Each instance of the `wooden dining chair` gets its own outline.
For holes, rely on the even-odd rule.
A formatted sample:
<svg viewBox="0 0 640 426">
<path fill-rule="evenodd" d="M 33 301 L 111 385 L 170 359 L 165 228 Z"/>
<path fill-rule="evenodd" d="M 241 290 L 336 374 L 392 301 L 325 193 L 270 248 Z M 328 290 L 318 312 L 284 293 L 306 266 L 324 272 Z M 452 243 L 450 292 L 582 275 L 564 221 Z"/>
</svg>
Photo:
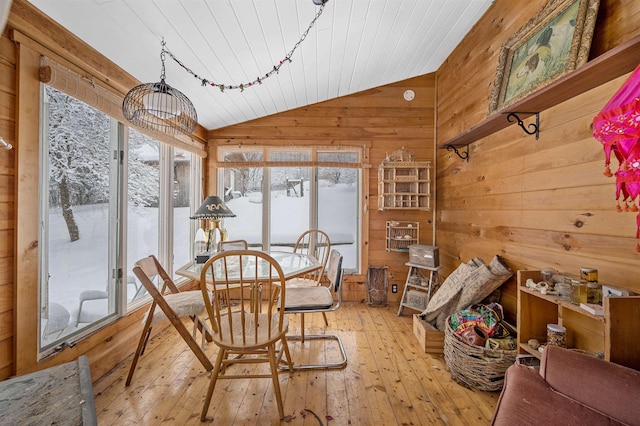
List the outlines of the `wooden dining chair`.
<svg viewBox="0 0 640 426">
<path fill-rule="evenodd" d="M 315 229 L 305 231 L 300 235 L 295 244 L 293 252 L 313 256 L 323 267 L 308 273 L 300 277 L 294 278 L 287 281 L 288 287 L 297 286 L 315 286 L 319 285 L 324 273 L 331 248 L 329 236 L 323 231 Z"/>
<path fill-rule="evenodd" d="M 284 274 L 279 264 L 269 255 L 263 252 L 247 250 L 221 251 L 208 260 L 202 268 L 200 280 L 203 296 L 210 291 L 214 294 L 211 299 L 204 297 L 210 326 L 213 331 L 213 342 L 219 347 L 201 415 L 201 421 L 205 421 L 212 397 L 218 380 L 232 380 L 244 378 L 272 378 L 280 420 L 284 418 L 284 411 L 278 377 L 278 363 L 285 361 L 291 373 L 293 369 L 286 339 L 288 328 L 288 319 L 284 314 L 284 303 L 286 292 Z M 270 374 L 259 374 L 253 369 L 243 368 L 235 364 L 266 363 L 270 364 Z M 234 305 L 222 302 L 236 297 Z"/>
<path fill-rule="evenodd" d="M 198 316 L 206 312 L 205 302 L 202 292 L 198 290 L 188 291 L 180 291 L 155 256 L 151 255 L 136 262 L 133 269 L 135 275 L 152 298 L 151 304 L 143 320 L 143 328 L 125 385 L 128 386 L 131 382 L 139 357 L 143 355 L 147 343 L 150 336 L 153 325 L 168 319 L 196 356 L 205 369 L 209 371 L 213 369 L 213 365 L 195 339 L 196 330 L 200 331 L 206 340 L 211 341 L 212 337 L 204 321 Z M 181 319 L 189 317 L 195 323 L 191 334 Z"/>
<path fill-rule="evenodd" d="M 288 288 L 307 286 L 317 286 L 321 284 L 321 280 L 324 274 L 331 248 L 330 238 L 324 231 L 313 229 L 306 231 L 300 235 L 294 247 L 294 252 L 313 256 L 322 266 L 321 268 L 306 274 L 300 277 L 293 278 L 287 281 Z M 323 313 L 323 318 L 326 326 L 328 326 L 328 320 L 325 313 Z M 304 325 L 304 313 L 301 313 L 301 320 Z"/>
<path fill-rule="evenodd" d="M 285 308 L 286 314 L 300 314 L 316 312 L 326 313 L 336 311 L 340 306 L 342 302 L 342 264 L 343 256 L 335 249 L 330 252 L 327 270 L 329 286 L 297 287 L 287 289 Z M 307 334 L 305 339 L 328 339 L 336 342 L 341 356 L 340 361 L 317 364 L 294 364 L 293 368 L 297 370 L 306 369 L 324 369 L 343 368 L 347 363 L 347 355 L 340 336 L 333 334 Z M 299 340 L 303 342 L 305 338 L 304 329 L 304 320 L 300 325 L 301 335 L 287 335 L 288 340 Z M 337 293 L 334 300 L 333 293 Z"/>
<path fill-rule="evenodd" d="M 220 251 L 241 250 L 247 250 L 248 248 L 248 243 L 246 240 L 242 240 L 238 239 L 239 240 L 231 240 L 221 241 L 220 244 Z"/>
</svg>

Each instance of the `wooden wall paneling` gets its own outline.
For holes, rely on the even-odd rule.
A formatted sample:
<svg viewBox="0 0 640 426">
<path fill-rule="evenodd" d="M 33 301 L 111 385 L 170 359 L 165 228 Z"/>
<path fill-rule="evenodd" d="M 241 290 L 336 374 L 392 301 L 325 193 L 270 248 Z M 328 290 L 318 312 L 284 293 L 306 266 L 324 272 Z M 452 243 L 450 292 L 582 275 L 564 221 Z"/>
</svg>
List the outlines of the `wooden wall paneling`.
<svg viewBox="0 0 640 426">
<path fill-rule="evenodd" d="M 15 69 L 16 59 L 15 46 L 8 37 L 8 32 L 6 29 L 0 36 L 0 93 L 15 95 Z M 7 118 L 14 118 L 14 110 L 7 109 L 6 115 L 4 114 L 0 115 L 0 117 Z M 4 111 L 8 107 L 3 104 L 0 108 L 0 111 Z"/>
<path fill-rule="evenodd" d="M 438 83 L 438 92 L 447 96 L 439 96 L 438 105 L 439 122 L 438 133 L 438 140 L 443 142 L 485 119 L 500 49 L 505 40 L 513 34 L 545 5 L 547 0 L 538 0 L 529 2 L 497 0 L 483 17 L 481 23 L 477 24 L 438 71 L 438 75 L 447 77 Z M 615 0 L 601 0 L 596 29 L 590 51 L 590 59 L 595 58 L 615 46 L 637 34 L 637 18 L 640 13 L 640 4 L 631 2 L 621 3 Z"/>
<path fill-rule="evenodd" d="M 39 198 L 33 194 L 39 194 L 39 113 L 40 109 L 39 98 L 40 87 L 37 78 L 40 60 L 40 54 L 24 46 L 18 46 L 18 61 L 17 67 L 18 79 L 17 132 L 19 136 L 19 142 L 16 147 L 16 210 L 24 212 L 37 212 L 39 208 Z M 15 374 L 22 374 L 33 371 L 36 367 L 38 350 L 37 343 L 39 314 L 38 297 L 38 234 L 39 230 L 38 215 L 25 215 L 16 225 L 16 296 L 15 307 L 16 311 L 15 336 Z"/>
<path fill-rule="evenodd" d="M 13 282 L 12 280 L 5 283 L 0 283 L 0 313 L 9 312 L 13 312 L 13 301 L 14 295 Z M 6 258 L 11 261 L 13 260 L 12 256 L 11 258 Z"/>
<path fill-rule="evenodd" d="M 542 8 L 548 0 L 517 1 L 497 0 L 485 13 L 481 19 L 446 60 L 438 71 L 438 124 L 437 137 L 438 141 L 444 141 L 462 132 L 485 119 L 488 109 L 488 100 L 491 94 L 500 49 L 503 43 Z M 461 82 L 468 82 L 466 89 L 460 89 Z"/>
<path fill-rule="evenodd" d="M 13 352 L 14 332 L 14 232 L 15 227 L 14 212 L 14 196 L 15 150 L 0 149 L 0 232 L 4 233 L 2 254 L 0 254 L 0 315 L 3 319 L 0 343 L 0 380 L 4 380 L 14 374 Z M 7 142 L 15 146 L 16 76 L 16 47 L 7 37 L 8 32 L 6 29 L 0 36 L 0 136 Z"/>
<path fill-rule="evenodd" d="M 601 281 L 639 291 L 640 287 L 632 278 L 640 263 L 635 252 L 635 213 L 616 213 L 615 208 L 615 179 L 603 177 L 604 155 L 601 144 L 591 136 L 591 120 L 628 76 L 625 75 L 540 113 L 540 139 L 536 140 L 514 125 L 470 144 L 470 162 L 464 162 L 451 152 L 442 149 L 437 151 L 437 197 L 436 236 L 445 277 L 462 262 L 479 255 L 487 260 L 495 254 L 502 255 L 513 269 L 537 269 L 550 265 L 564 273 L 577 275 L 580 267 L 593 265 L 598 268 Z M 506 38 L 532 17 L 546 1 L 516 2 L 497 0 L 494 4 L 438 71 L 437 141 L 444 141 L 485 119 L 499 48 Z M 602 0 L 590 57 L 596 57 L 639 33 L 634 17 L 640 15 L 640 3 L 624 3 Z M 460 80 L 466 81 L 472 65 L 475 75 L 469 78 L 478 90 L 459 91 Z M 505 299 L 509 305 L 515 298 L 515 288 L 506 287 Z"/>
<path fill-rule="evenodd" d="M 640 3 L 636 1 L 604 0 L 600 0 L 597 21 L 597 27 L 593 37 L 590 52 L 590 58 L 594 58 L 616 46 L 622 42 L 629 39 L 638 34 L 638 23 L 640 19 Z"/>
<path fill-rule="evenodd" d="M 14 347 L 12 338 L 8 338 L 0 341 L 0 380 L 4 380 L 14 375 L 13 362 Z"/>
<path fill-rule="evenodd" d="M 579 250 L 584 254 L 598 255 L 606 240 L 612 258 L 623 254 L 627 250 L 618 238 L 633 235 L 633 223 L 624 224 L 625 215 L 616 214 L 614 208 L 612 180 L 602 176 L 604 158 L 601 145 L 590 135 L 590 124 L 594 114 L 604 104 L 603 97 L 611 95 L 598 88 L 591 91 L 600 93 L 599 97 L 589 92 L 543 114 L 545 126 L 539 141 L 523 135 L 517 141 L 504 141 L 499 145 L 479 142 L 478 146 L 502 151 L 498 161 L 495 155 L 483 155 L 481 148 L 475 151 L 473 166 L 468 166 L 469 173 L 445 174 L 446 167 L 441 168 L 438 180 L 443 188 L 439 202 L 442 217 L 452 217 L 457 211 L 457 216 L 468 221 L 486 221 L 493 217 L 493 224 L 500 224 L 505 238 L 515 239 L 524 236 L 525 242 L 559 246 L 565 250 Z M 521 232 L 507 225 L 529 227 L 543 223 L 548 229 Z M 596 217 L 601 233 L 583 225 Z M 551 223 L 549 216 L 573 218 L 563 223 Z M 462 227 L 461 223 L 451 223 L 451 229 Z M 481 234 L 487 237 L 491 233 L 485 229 Z M 447 223 L 437 229 L 447 231 Z M 467 216 L 469 205 L 474 206 Z M 571 234 L 584 234 L 576 238 Z M 472 172 L 477 165 L 477 175 Z M 613 238 L 606 237 L 613 232 Z M 574 111 L 587 111 L 578 114 Z M 515 223 L 508 222 L 511 217 Z M 612 227 L 612 223 L 621 225 Z"/>
<path fill-rule="evenodd" d="M 11 310 L 0 313 L 0 341 L 6 340 L 11 338 L 13 334 L 12 325 L 13 327 L 13 314 L 12 310 Z"/>
<path fill-rule="evenodd" d="M 434 119 L 435 75 L 429 74 L 347 96 L 292 110 L 209 132 L 209 158 L 214 158 L 216 146 L 240 144 L 312 146 L 317 145 L 355 145 L 368 147 L 370 169 L 365 171 L 365 190 L 363 204 L 368 207 L 363 213 L 363 261 L 361 275 L 348 277 L 355 284 L 345 286 L 344 300 L 361 300 L 367 297 L 365 284 L 367 267 L 388 265 L 389 281 L 399 284 L 399 293 L 388 293 L 388 301 L 399 301 L 406 277 L 408 256 L 404 253 L 387 252 L 385 248 L 386 220 L 408 220 L 420 222 L 420 241 L 425 244 L 432 244 L 433 238 L 432 224 L 433 212 L 397 211 L 378 212 L 377 207 L 377 166 L 386 156 L 403 147 L 413 150 L 419 161 L 433 161 Z M 215 186 L 215 165 L 208 162 L 206 166 L 208 177 L 205 193 Z M 405 89 L 415 90 L 415 100 L 408 102 L 402 98 Z"/>
</svg>

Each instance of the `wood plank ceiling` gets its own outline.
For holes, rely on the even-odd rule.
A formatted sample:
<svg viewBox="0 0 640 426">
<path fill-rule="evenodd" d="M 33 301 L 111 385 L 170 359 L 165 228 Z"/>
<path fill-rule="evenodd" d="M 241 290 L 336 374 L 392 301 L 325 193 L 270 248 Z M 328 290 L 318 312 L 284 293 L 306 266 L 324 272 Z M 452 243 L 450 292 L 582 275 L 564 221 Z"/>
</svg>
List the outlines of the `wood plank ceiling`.
<svg viewBox="0 0 640 426">
<path fill-rule="evenodd" d="M 435 71 L 491 4 L 494 0 L 330 0 L 306 38 L 295 51 L 290 64 L 284 64 L 278 73 L 259 84 L 243 90 L 221 90 L 216 87 L 206 86 L 166 56 L 166 82 L 190 98 L 197 110 L 199 124 L 210 130 L 350 94 Z M 320 9 L 312 0 L 82 0 L 28 0 L 34 5 L 143 83 L 159 82 L 161 69 L 161 39 L 165 40 L 167 48 L 188 68 L 201 77 L 217 84 L 234 85 L 245 84 L 265 75 L 292 50 Z"/>
</svg>

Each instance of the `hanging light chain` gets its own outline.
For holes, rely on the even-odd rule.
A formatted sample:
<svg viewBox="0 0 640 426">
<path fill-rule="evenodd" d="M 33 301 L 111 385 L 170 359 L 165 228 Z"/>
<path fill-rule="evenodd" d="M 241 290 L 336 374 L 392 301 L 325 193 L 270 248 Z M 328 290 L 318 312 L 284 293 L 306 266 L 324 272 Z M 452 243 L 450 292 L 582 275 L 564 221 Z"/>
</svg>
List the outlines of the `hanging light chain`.
<svg viewBox="0 0 640 426">
<path fill-rule="evenodd" d="M 242 92 L 245 88 L 260 84 L 266 79 L 279 72 L 281 66 L 286 62 L 291 63 L 293 54 L 298 47 L 306 38 L 308 34 L 316 22 L 323 12 L 326 0 L 320 7 L 314 18 L 310 23 L 308 27 L 299 40 L 284 58 L 269 71 L 261 77 L 257 77 L 255 80 L 242 84 L 223 84 L 215 83 L 209 79 L 201 77 L 189 68 L 166 48 L 166 44 L 163 38 L 162 45 L 162 51 L 161 55 L 162 63 L 162 73 L 161 78 L 164 82 L 165 73 L 164 64 L 165 53 L 169 55 L 175 62 L 187 72 L 200 81 L 202 86 L 218 87 L 221 91 L 238 89 Z"/>
<path fill-rule="evenodd" d="M 165 49 L 166 44 L 163 37 L 161 44 L 162 47 L 160 56 L 161 58 L 161 74 L 160 78 L 161 82 L 164 82 L 166 77 L 165 68 L 165 59 L 166 47 Z"/>
</svg>

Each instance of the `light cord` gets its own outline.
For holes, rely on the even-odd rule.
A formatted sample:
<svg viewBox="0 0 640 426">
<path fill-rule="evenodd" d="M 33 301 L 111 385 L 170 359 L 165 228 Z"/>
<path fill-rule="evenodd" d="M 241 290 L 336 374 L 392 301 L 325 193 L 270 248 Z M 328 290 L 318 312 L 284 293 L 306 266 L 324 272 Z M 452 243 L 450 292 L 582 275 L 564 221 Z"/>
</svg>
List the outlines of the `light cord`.
<svg viewBox="0 0 640 426">
<path fill-rule="evenodd" d="M 314 18 L 310 23 L 308 27 L 299 40 L 282 60 L 269 71 L 265 73 L 262 77 L 258 77 L 254 80 L 246 83 L 238 84 L 225 84 L 215 83 L 209 79 L 201 77 L 189 68 L 166 48 L 166 44 L 163 38 L 162 45 L 162 51 L 161 55 L 163 66 L 163 78 L 164 76 L 164 53 L 168 54 L 176 63 L 195 78 L 199 80 L 202 86 L 218 87 L 222 93 L 226 90 L 238 89 L 242 92 L 245 88 L 260 84 L 266 79 L 279 72 L 280 68 L 283 64 L 288 62 L 291 63 L 293 54 L 298 47 L 306 38 L 308 34 L 316 22 L 323 12 L 326 0 L 320 7 Z"/>
</svg>

